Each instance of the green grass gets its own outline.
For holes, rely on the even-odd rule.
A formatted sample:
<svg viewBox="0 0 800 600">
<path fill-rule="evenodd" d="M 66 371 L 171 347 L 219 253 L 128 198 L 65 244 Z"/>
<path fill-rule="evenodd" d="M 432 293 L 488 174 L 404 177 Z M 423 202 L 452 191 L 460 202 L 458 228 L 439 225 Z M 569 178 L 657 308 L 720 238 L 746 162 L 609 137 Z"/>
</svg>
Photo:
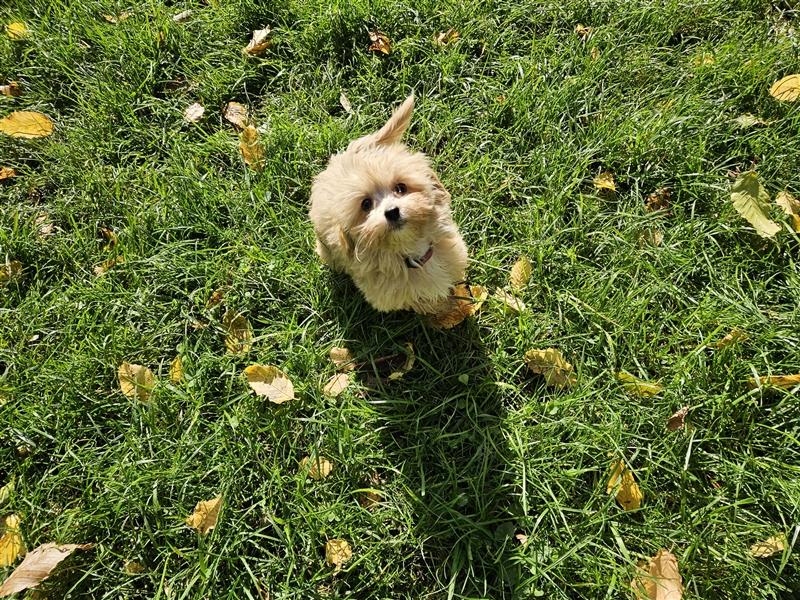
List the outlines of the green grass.
<svg viewBox="0 0 800 600">
<path fill-rule="evenodd" d="M 14 110 L 41 110 L 57 122 L 54 136 L 36 141 L 0 137 L 0 165 L 16 168 L 18 177 L 0 184 L 0 257 L 21 261 L 25 271 L 0 290 L 0 484 L 15 477 L 17 489 L 1 511 L 19 514 L 28 548 L 51 541 L 97 544 L 73 558 L 43 586 L 51 597 L 195 599 L 216 598 L 625 598 L 637 562 L 664 547 L 677 554 L 688 598 L 789 598 L 800 593 L 797 555 L 790 550 L 765 560 L 748 556 L 749 544 L 782 531 L 794 540 L 800 515 L 800 412 L 796 392 L 748 390 L 752 374 L 800 373 L 800 239 L 789 233 L 764 241 L 735 213 L 729 201 L 730 174 L 755 167 L 768 190 L 800 192 L 800 110 L 767 95 L 773 81 L 799 69 L 800 13 L 779 0 L 617 1 L 356 3 L 224 1 L 115 3 L 108 1 L 4 0 L 0 22 L 25 21 L 33 34 L 25 42 L 0 37 L 0 84 L 19 79 L 25 95 L 0 99 L 0 117 Z M 429 154 L 453 198 L 454 211 L 471 251 L 470 280 L 493 289 L 504 286 L 515 258 L 527 254 L 535 266 L 522 315 L 509 315 L 490 301 L 477 319 L 449 332 L 432 330 L 412 314 L 377 315 L 349 282 L 318 264 L 306 215 L 310 182 L 332 153 L 379 125 L 411 90 L 419 97 L 408 143 Z M 220 108 L 231 99 L 251 106 L 268 156 L 262 173 L 246 169 Z M 188 381 L 158 386 L 148 405 L 123 396 L 116 371 L 123 360 L 149 366 L 165 383 L 170 362 L 180 352 Z M 578 370 L 578 384 L 571 390 L 550 389 L 527 371 L 521 356 L 533 347 L 559 347 Z M 298 399 L 279 407 L 251 395 L 240 372 L 252 362 L 279 365 L 294 381 Z M 212 291 L 224 285 L 226 308 L 244 313 L 255 327 L 254 348 L 244 356 L 225 354 L 221 307 L 205 308 Z M 628 460 L 645 495 L 641 510 L 625 513 L 605 491 L 609 464 L 617 456 Z M 347 345 L 365 365 L 357 384 L 333 401 L 320 390 L 333 371 L 326 354 L 332 345 Z M 372 360 L 401 351 L 411 340 L 418 362 L 402 381 L 368 386 Z M 218 494 L 226 500 L 217 529 L 203 539 L 183 524 L 196 502 Z M 664 384 L 665 392 L 649 400 L 628 396 L 613 377 L 621 369 Z M 338 574 L 324 564 L 324 543 L 333 537 L 349 540 L 355 556 Z M 297 470 L 300 458 L 317 452 L 336 463 L 332 476 L 316 483 Z M 241 55 L 253 28 L 273 26 L 275 44 L 262 59 Z M 387 58 L 367 53 L 369 26 L 377 26 L 392 38 L 395 51 Z M 645 197 L 663 185 L 672 188 L 671 214 L 646 212 Z M 590 179 L 604 169 L 614 172 L 620 191 L 611 197 L 596 194 Z M 749 333 L 746 342 L 719 351 L 708 346 L 736 326 Z M 666 432 L 666 418 L 683 405 L 691 406 L 689 430 Z M 360 490 L 378 486 L 384 501 L 373 511 L 359 506 Z M 197 126 L 182 123 L 182 110 L 198 100 L 207 113 Z M 432 36 L 454 26 L 462 39 L 442 49 L 433 45 Z M 770 124 L 740 130 L 733 119 L 749 111 Z M 99 278 L 92 267 L 116 254 L 126 261 Z M 38 236 L 36 217 L 45 211 L 56 228 L 50 237 Z M 119 244 L 106 251 L 99 227 L 113 228 Z M 116 26 L 101 18 L 128 8 L 134 14 Z M 578 22 L 596 28 L 588 42 L 573 33 Z M 641 242 L 652 228 L 664 233 L 660 246 Z M 126 559 L 144 563 L 144 574 L 125 574 Z M 187 7 L 195 11 L 185 24 L 170 18 Z M 350 116 L 338 104 L 343 90 L 355 109 Z"/>
</svg>

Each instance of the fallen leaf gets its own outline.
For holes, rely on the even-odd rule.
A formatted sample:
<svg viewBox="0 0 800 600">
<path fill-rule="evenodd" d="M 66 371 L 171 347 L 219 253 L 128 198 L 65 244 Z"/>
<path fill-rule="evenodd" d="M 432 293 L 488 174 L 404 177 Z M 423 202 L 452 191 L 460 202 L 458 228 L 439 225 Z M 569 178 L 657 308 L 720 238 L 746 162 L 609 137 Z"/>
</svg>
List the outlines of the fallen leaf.
<svg viewBox="0 0 800 600">
<path fill-rule="evenodd" d="M 231 101 L 226 104 L 223 115 L 225 119 L 239 129 L 243 129 L 248 126 L 249 116 L 248 109 L 243 105 L 237 102 Z"/>
<path fill-rule="evenodd" d="M 272 40 L 268 38 L 271 32 L 270 26 L 263 29 L 252 31 L 252 37 L 248 44 L 244 49 L 245 53 L 251 56 L 259 56 L 272 46 Z"/>
<path fill-rule="evenodd" d="M 329 354 L 331 360 L 338 371 L 349 371 L 353 370 L 355 366 L 353 357 L 349 349 L 345 347 L 332 347 Z"/>
<path fill-rule="evenodd" d="M 736 123 L 740 129 L 745 129 L 750 127 L 763 125 L 767 125 L 768 123 L 760 118 L 750 113 L 746 113 L 737 117 L 735 120 Z"/>
<path fill-rule="evenodd" d="M 406 359 L 404 365 L 398 370 L 393 372 L 388 375 L 388 380 L 393 381 L 398 380 L 404 377 L 404 375 L 412 369 L 415 362 L 415 355 L 413 346 L 411 342 L 407 342 L 405 345 L 406 349 Z"/>
<path fill-rule="evenodd" d="M 759 181 L 756 173 L 751 171 L 740 175 L 735 181 L 731 189 L 731 200 L 735 209 L 754 227 L 759 235 L 763 237 L 772 237 L 781 230 L 780 226 L 769 219 L 765 212 L 769 203 L 769 195 Z"/>
<path fill-rule="evenodd" d="M 192 10 L 185 10 L 181 12 L 176 14 L 171 19 L 176 23 L 183 23 L 189 20 L 193 12 Z"/>
<path fill-rule="evenodd" d="M 227 310 L 223 316 L 222 320 L 222 324 L 226 332 L 225 343 L 228 352 L 234 354 L 242 354 L 247 352 L 252 348 L 253 330 L 251 325 L 246 317 L 231 310 Z"/>
<path fill-rule="evenodd" d="M 353 114 L 352 105 L 343 90 L 340 94 L 339 100 L 340 104 L 345 111 L 349 114 Z"/>
<path fill-rule="evenodd" d="M 631 586 L 637 598 L 651 600 L 680 600 L 682 596 L 682 579 L 679 572 L 676 556 L 663 548 L 652 558 L 648 562 L 646 570 L 640 567 L 637 574 L 631 582 Z"/>
<path fill-rule="evenodd" d="M 246 164 L 258 172 L 263 169 L 265 160 L 265 149 L 259 138 L 258 130 L 254 126 L 249 125 L 241 132 L 239 148 Z"/>
<path fill-rule="evenodd" d="M 29 35 L 29 31 L 25 23 L 21 22 L 14 22 L 6 24 L 6 33 L 7 37 L 14 41 L 18 41 L 26 39 Z"/>
<path fill-rule="evenodd" d="M 244 373 L 250 386 L 258 396 L 265 396 L 270 401 L 276 404 L 281 404 L 295 397 L 293 385 L 287 375 L 274 366 L 266 366 L 254 364 L 244 368 Z"/>
<path fill-rule="evenodd" d="M 15 479 L 12 475 L 12 477 L 5 485 L 0 488 L 0 506 L 2 506 L 9 500 L 13 493 L 15 488 Z"/>
<path fill-rule="evenodd" d="M 651 397 L 663 392 L 663 386 L 658 383 L 650 382 L 642 380 L 627 372 L 621 371 L 616 374 L 616 378 L 621 382 L 625 391 L 633 395 L 641 397 Z"/>
<path fill-rule="evenodd" d="M 50 118 L 41 113 L 33 111 L 20 111 L 18 112 L 13 112 L 0 120 L 0 132 L 4 133 L 10 136 L 28 139 L 50 136 L 53 131 L 53 123 Z"/>
<path fill-rule="evenodd" d="M 595 47 L 592 47 L 590 51 L 590 56 L 593 61 L 597 61 L 600 57 L 600 53 L 599 48 Z"/>
<path fill-rule="evenodd" d="M 646 228 L 641 234 L 639 240 L 640 246 L 646 244 L 654 247 L 658 247 L 663 243 L 664 235 L 662 231 L 656 228 Z"/>
<path fill-rule="evenodd" d="M 125 396 L 145 402 L 149 400 L 153 389 L 157 383 L 151 369 L 140 365 L 123 362 L 118 371 L 118 377 L 121 390 Z"/>
<path fill-rule="evenodd" d="M 13 168 L 7 167 L 0 167 L 0 181 L 12 178 L 16 176 L 16 172 Z"/>
<path fill-rule="evenodd" d="M 176 384 L 181 383 L 184 379 L 184 372 L 182 358 L 179 354 L 173 360 L 170 366 L 169 375 L 169 379 L 171 383 Z"/>
<path fill-rule="evenodd" d="M 693 67 L 709 66 L 715 64 L 715 58 L 713 54 L 706 52 L 701 52 L 701 53 L 693 57 L 691 63 Z"/>
<path fill-rule="evenodd" d="M 382 499 L 380 492 L 375 490 L 368 490 L 359 495 L 358 500 L 359 504 L 364 508 L 369 510 L 379 505 Z"/>
<path fill-rule="evenodd" d="M 199 501 L 196 505 L 194 511 L 185 521 L 188 526 L 194 529 L 200 534 L 205 535 L 216 527 L 223 500 L 222 496 L 219 495 L 212 499 L 204 501 Z"/>
<path fill-rule="evenodd" d="M 9 566 L 15 562 L 20 557 L 25 555 L 26 549 L 22 537 L 20 529 L 20 518 L 16 515 L 11 514 L 5 517 L 3 521 L 2 532 L 2 536 L 0 536 L 0 568 Z"/>
<path fill-rule="evenodd" d="M 666 427 L 670 431 L 675 431 L 679 429 L 684 427 L 685 423 L 685 418 L 689 410 L 689 406 L 684 406 L 673 414 L 668 420 Z"/>
<path fill-rule="evenodd" d="M 22 272 L 22 265 L 20 261 L 7 259 L 5 263 L 0 264 L 0 284 L 6 283 L 17 276 Z"/>
<path fill-rule="evenodd" d="M 633 473 L 625 464 L 621 459 L 612 463 L 612 471 L 607 486 L 607 495 L 616 492 L 616 498 L 625 511 L 637 509 L 641 506 L 643 495 L 638 485 L 635 481 Z"/>
<path fill-rule="evenodd" d="M 334 566 L 336 571 L 340 570 L 342 566 L 352 558 L 352 551 L 348 542 L 340 539 L 330 539 L 325 546 L 325 551 L 326 563 L 330 566 Z"/>
<path fill-rule="evenodd" d="M 784 551 L 787 545 L 787 538 L 785 534 L 781 533 L 754 544 L 750 547 L 750 555 L 756 558 L 766 558 L 780 552 Z"/>
<path fill-rule="evenodd" d="M 5 85 L 0 85 L 0 95 L 3 95 L 11 97 L 17 97 L 22 95 L 22 89 L 19 83 L 20 82 L 12 81 Z"/>
<path fill-rule="evenodd" d="M 375 53 L 382 53 L 388 56 L 391 52 L 391 41 L 388 36 L 379 30 L 369 30 L 369 36 L 371 43 L 368 50 Z"/>
<path fill-rule="evenodd" d="M 113 258 L 107 260 L 94 267 L 93 271 L 96 276 L 101 276 L 109 270 L 114 267 L 125 262 L 124 257 L 120 255 Z"/>
<path fill-rule="evenodd" d="M 223 288 L 218 288 L 212 292 L 206 304 L 206 308 L 212 308 L 222 303 L 224 296 L 225 292 Z"/>
<path fill-rule="evenodd" d="M 123 564 L 123 572 L 128 575 L 136 575 L 144 573 L 147 571 L 146 566 L 142 563 L 138 561 L 134 560 L 126 560 Z"/>
<path fill-rule="evenodd" d="M 758 381 L 754 378 L 750 378 L 748 381 L 750 388 L 765 387 L 775 387 L 788 390 L 800 385 L 800 374 L 793 375 L 776 375 L 763 377 L 759 377 Z"/>
<path fill-rule="evenodd" d="M 504 306 L 508 311 L 519 313 L 526 311 L 526 306 L 524 302 L 504 290 L 499 289 L 494 292 L 494 297 L 503 302 Z"/>
<path fill-rule="evenodd" d="M 44 212 L 39 212 L 34 219 L 34 224 L 37 228 L 38 234 L 42 237 L 48 237 L 54 233 L 54 226 L 48 213 Z"/>
<path fill-rule="evenodd" d="M 648 212 L 664 211 L 669 210 L 670 206 L 671 192 L 670 188 L 666 187 L 662 187 L 649 194 L 645 203 L 645 207 Z"/>
<path fill-rule="evenodd" d="M 187 107 L 184 112 L 183 117 L 185 122 L 192 123 L 197 123 L 202 117 L 206 109 L 199 103 L 195 102 Z"/>
<path fill-rule="evenodd" d="M 101 236 L 106 242 L 103 248 L 104 251 L 109 251 L 116 247 L 118 240 L 116 233 L 110 228 L 106 227 L 100 227 L 99 232 Z"/>
<path fill-rule="evenodd" d="M 580 23 L 575 26 L 575 32 L 582 40 L 586 40 L 594 33 L 594 28 L 590 26 L 586 26 Z"/>
<path fill-rule="evenodd" d="M 130 12 L 125 11 L 116 15 L 104 14 L 103 17 L 106 21 L 112 24 L 117 24 L 123 22 L 131 16 Z"/>
<path fill-rule="evenodd" d="M 456 41 L 461 37 L 458 31 L 452 28 L 451 28 L 446 31 L 438 33 L 434 39 L 434 43 L 439 46 L 443 46 L 447 45 Z"/>
<path fill-rule="evenodd" d="M 64 544 L 48 543 L 40 546 L 28 553 L 23 561 L 0 587 L 0 597 L 5 597 L 17 592 L 34 587 L 49 577 L 55 567 L 77 550 L 87 550 L 93 547 L 93 544 Z"/>
<path fill-rule="evenodd" d="M 604 191 L 616 192 L 616 184 L 612 173 L 608 171 L 604 171 L 594 177 L 593 182 L 594 186 L 599 190 Z"/>
<path fill-rule="evenodd" d="M 516 291 L 521 291 L 527 284 L 532 274 L 532 265 L 529 259 L 525 256 L 521 256 L 512 267 L 509 279 L 510 287 Z"/>
<path fill-rule="evenodd" d="M 525 361 L 529 369 L 533 372 L 543 376 L 547 385 L 561 388 L 574 386 L 576 382 L 576 377 L 573 371 L 573 367 L 569 362 L 565 360 L 562 354 L 558 349 L 552 348 L 546 349 L 531 349 L 525 353 Z"/>
<path fill-rule="evenodd" d="M 329 476 L 332 471 L 334 466 L 332 462 L 324 457 L 318 456 L 315 458 L 305 457 L 301 460 L 300 465 L 301 471 L 306 471 L 308 476 L 315 480 L 321 480 Z"/>
<path fill-rule="evenodd" d="M 800 232 L 800 200 L 796 199 L 792 194 L 785 190 L 777 193 L 775 200 L 776 203 L 790 219 L 792 223 L 792 227 L 796 232 Z"/>
<path fill-rule="evenodd" d="M 340 395 L 348 386 L 350 381 L 348 373 L 338 373 L 333 375 L 323 388 L 323 395 L 334 398 Z"/>
<path fill-rule="evenodd" d="M 469 288 L 473 303 L 473 314 L 477 313 L 481 310 L 484 303 L 488 297 L 488 290 L 483 286 L 478 285 L 472 286 L 472 284 Z"/>
<path fill-rule="evenodd" d="M 738 328 L 734 328 L 731 332 L 726 335 L 720 340 L 714 344 L 714 348 L 720 349 L 743 342 L 748 339 L 746 332 Z"/>
<path fill-rule="evenodd" d="M 435 327 L 446 329 L 451 329 L 476 312 L 482 306 L 483 300 L 477 301 L 473 295 L 473 290 L 482 295 L 485 299 L 486 293 L 485 289 L 480 286 L 469 286 L 462 283 L 456 285 L 453 289 L 449 300 L 444 304 L 444 308 L 437 314 L 431 316 L 431 324 Z"/>
<path fill-rule="evenodd" d="M 522 533 L 516 533 L 514 537 L 522 546 L 526 545 L 528 541 L 528 537 L 526 534 Z"/>
<path fill-rule="evenodd" d="M 776 100 L 787 102 L 793 102 L 800 98 L 800 74 L 791 74 L 780 79 L 771 86 L 769 92 Z"/>
</svg>

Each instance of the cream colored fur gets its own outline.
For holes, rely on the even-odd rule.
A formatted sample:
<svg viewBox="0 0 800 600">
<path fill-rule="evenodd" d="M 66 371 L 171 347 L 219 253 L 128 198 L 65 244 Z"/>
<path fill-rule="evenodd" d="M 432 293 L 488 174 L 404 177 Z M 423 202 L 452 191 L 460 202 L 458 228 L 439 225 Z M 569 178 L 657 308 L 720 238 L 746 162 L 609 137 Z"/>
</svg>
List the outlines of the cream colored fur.
<svg viewBox="0 0 800 600">
<path fill-rule="evenodd" d="M 432 169 L 426 156 L 409 150 L 400 140 L 409 123 L 415 99 L 410 95 L 379 131 L 351 142 L 346 150 L 331 157 L 326 169 L 316 177 L 312 185 L 310 216 L 317 238 L 317 252 L 325 263 L 350 275 L 369 303 L 380 312 L 408 309 L 424 314 L 435 314 L 447 302 L 453 284 L 463 280 L 467 262 L 467 249 L 451 216 L 450 196 Z M 409 268 L 405 260 L 423 257 L 432 248 L 430 258 L 421 268 Z M 399 208 L 400 222 L 392 223 L 387 219 L 386 212 Z M 361 205 L 368 197 L 372 205 L 367 212 Z"/>
</svg>

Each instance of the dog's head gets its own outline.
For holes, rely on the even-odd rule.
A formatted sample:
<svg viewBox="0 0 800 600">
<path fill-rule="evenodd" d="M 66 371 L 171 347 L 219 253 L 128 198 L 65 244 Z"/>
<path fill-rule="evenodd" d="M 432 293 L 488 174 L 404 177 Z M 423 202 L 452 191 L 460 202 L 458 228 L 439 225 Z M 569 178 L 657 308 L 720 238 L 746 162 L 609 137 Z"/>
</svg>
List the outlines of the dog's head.
<svg viewBox="0 0 800 600">
<path fill-rule="evenodd" d="M 341 259 L 354 257 L 358 259 L 367 253 L 382 250 L 409 254 L 419 249 L 422 241 L 433 242 L 438 232 L 450 219 L 449 207 L 450 196 L 433 171 L 425 155 L 410 151 L 400 140 L 409 124 L 415 99 L 410 95 L 379 130 L 350 143 L 346 150 L 332 157 L 326 169 L 316 177 L 312 186 L 310 215 L 320 240 Z"/>
</svg>

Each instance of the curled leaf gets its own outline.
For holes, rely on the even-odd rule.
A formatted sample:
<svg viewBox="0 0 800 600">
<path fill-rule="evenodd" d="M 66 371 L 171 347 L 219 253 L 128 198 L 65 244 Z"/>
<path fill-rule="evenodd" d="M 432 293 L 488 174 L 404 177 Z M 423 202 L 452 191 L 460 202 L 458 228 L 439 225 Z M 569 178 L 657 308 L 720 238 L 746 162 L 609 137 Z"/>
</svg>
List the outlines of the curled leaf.
<svg viewBox="0 0 800 600">
<path fill-rule="evenodd" d="M 237 102 L 231 101 L 226 104 L 223 115 L 225 119 L 239 129 L 243 129 L 248 126 L 249 118 L 249 111 L 245 106 Z"/>
<path fill-rule="evenodd" d="M 681 600 L 683 591 L 682 586 L 682 579 L 679 571 L 676 556 L 663 548 L 652 558 L 648 562 L 646 569 L 640 567 L 636 576 L 630 584 L 637 598 L 643 600 Z"/>
<path fill-rule="evenodd" d="M 662 187 L 649 194 L 645 203 L 645 207 L 648 212 L 666 211 L 670 208 L 671 190 L 667 187 Z"/>
<path fill-rule="evenodd" d="M 447 45 L 456 41 L 461 37 L 458 31 L 452 28 L 451 28 L 446 31 L 440 32 L 436 35 L 434 39 L 434 43 L 438 46 L 443 46 Z"/>
<path fill-rule="evenodd" d="M 264 147 L 259 138 L 258 130 L 254 126 L 249 125 L 240 133 L 240 142 L 239 147 L 245 163 L 256 171 L 260 171 L 263 169 L 265 160 L 265 152 Z"/>
<path fill-rule="evenodd" d="M 225 345 L 229 353 L 236 354 L 242 354 L 250 351 L 252 346 L 253 330 L 249 320 L 243 315 L 228 309 L 223 316 L 222 325 L 226 332 Z"/>
<path fill-rule="evenodd" d="M 643 495 L 639 487 L 634 478 L 633 472 L 626 466 L 623 460 L 619 460 L 612 463 L 611 472 L 607 485 L 607 495 L 616 492 L 616 499 L 625 511 L 634 510 L 639 508 L 643 499 Z"/>
<path fill-rule="evenodd" d="M 353 370 L 355 366 L 352 354 L 348 348 L 344 347 L 332 347 L 329 354 L 331 360 L 338 371 L 349 371 Z"/>
<path fill-rule="evenodd" d="M 94 544 L 64 544 L 48 543 L 40 546 L 28 553 L 23 561 L 3 583 L 0 587 L 0 597 L 4 597 L 36 586 L 49 577 L 53 570 L 64 560 L 77 550 L 86 550 L 92 548 Z"/>
<path fill-rule="evenodd" d="M 754 227 L 759 235 L 767 238 L 772 237 L 780 231 L 781 227 L 770 219 L 766 213 L 769 202 L 769 195 L 761 184 L 755 172 L 751 171 L 740 175 L 734 183 L 731 189 L 731 200 L 735 209 Z"/>
<path fill-rule="evenodd" d="M 0 537 L 0 568 L 9 566 L 15 562 L 20 557 L 25 555 L 26 549 L 22 537 L 20 529 L 20 518 L 16 515 L 12 514 L 7 516 L 3 519 L 3 524 L 1 529 L 2 533 Z"/>
<path fill-rule="evenodd" d="M 533 372 L 543 376 L 547 385 L 559 388 L 572 387 L 576 382 L 576 377 L 573 371 L 573 366 L 566 360 L 558 349 L 552 348 L 546 349 L 534 349 L 530 350 L 525 353 L 525 361 L 529 369 Z"/>
<path fill-rule="evenodd" d="M 330 566 L 334 566 L 336 571 L 340 570 L 342 566 L 352 558 L 352 551 L 348 542 L 341 539 L 330 539 L 325 546 L 325 551 L 326 563 Z"/>
<path fill-rule="evenodd" d="M 371 52 L 380 53 L 387 55 L 391 54 L 391 41 L 387 35 L 379 30 L 369 30 L 370 45 L 368 49 Z"/>
<path fill-rule="evenodd" d="M 776 375 L 763 377 L 759 377 L 758 381 L 754 378 L 750 378 L 748 381 L 750 388 L 765 387 L 775 387 L 788 390 L 800 385 L 800 374 L 793 375 Z"/>
<path fill-rule="evenodd" d="M 575 28 L 575 32 L 582 40 L 586 40 L 591 37 L 594 32 L 594 27 L 588 26 L 578 23 Z"/>
<path fill-rule="evenodd" d="M 793 102 L 800 98 L 800 74 L 791 74 L 780 79 L 771 86 L 769 92 L 771 96 L 780 101 L 787 102 Z"/>
<path fill-rule="evenodd" d="M 270 26 L 263 29 L 252 31 L 252 37 L 248 44 L 244 49 L 245 54 L 252 56 L 259 56 L 272 46 L 272 40 L 268 38 L 271 32 Z"/>
<path fill-rule="evenodd" d="M 185 521 L 188 526 L 194 529 L 200 534 L 205 535 L 216 527 L 223 500 L 221 494 L 214 498 L 204 501 L 199 501 L 196 505 L 194 511 Z"/>
<path fill-rule="evenodd" d="M 621 382 L 624 389 L 630 394 L 641 397 L 651 397 L 663 392 L 663 386 L 656 382 L 650 382 L 640 379 L 625 371 L 621 371 L 616 374 L 616 378 Z"/>
<path fill-rule="evenodd" d="M 685 418 L 689 410 L 689 406 L 684 406 L 673 414 L 668 420 L 666 427 L 670 431 L 675 431 L 679 429 L 684 427 L 685 423 Z"/>
<path fill-rule="evenodd" d="M 134 364 L 123 362 L 118 371 L 119 382 L 121 390 L 125 396 L 145 402 L 148 401 L 156 384 L 155 377 L 150 369 L 141 365 Z"/>
<path fill-rule="evenodd" d="M 756 558 L 766 558 L 780 552 L 784 551 L 787 545 L 787 538 L 785 534 L 781 533 L 754 544 L 750 547 L 750 555 Z"/>
<path fill-rule="evenodd" d="M 94 267 L 93 271 L 96 277 L 101 276 L 114 267 L 125 262 L 124 257 L 120 255 L 102 262 Z"/>
<path fill-rule="evenodd" d="M 45 115 L 41 113 L 33 111 L 20 111 L 13 112 L 0 120 L 0 132 L 4 133 L 12 137 L 16 137 L 25 139 L 29 139 L 50 136 L 53 131 L 53 123 L 51 119 Z"/>
<path fill-rule="evenodd" d="M 431 325 L 444 329 L 451 329 L 479 310 L 487 294 L 485 288 L 478 286 L 468 286 L 462 283 L 455 286 L 452 291 L 451 296 L 447 302 L 443 304 L 441 311 L 431 317 Z"/>
<path fill-rule="evenodd" d="M 196 102 L 187 107 L 184 111 L 183 117 L 185 122 L 192 123 L 197 123 L 202 117 L 205 111 L 205 109 L 200 103 Z"/>
<path fill-rule="evenodd" d="M 350 380 L 348 373 L 335 373 L 330 379 L 323 388 L 323 395 L 333 398 L 337 397 L 348 387 Z"/>
<path fill-rule="evenodd" d="M 776 195 L 775 202 L 789 218 L 792 223 L 792 227 L 796 232 L 800 233 L 800 201 L 787 191 L 781 191 Z"/>
<path fill-rule="evenodd" d="M 266 366 L 254 364 L 244 368 L 244 373 L 251 388 L 259 396 L 265 397 L 270 401 L 276 404 L 281 404 L 295 397 L 293 385 L 287 375 L 274 366 Z"/>
<path fill-rule="evenodd" d="M 516 291 L 521 291 L 527 284 L 532 274 L 532 265 L 529 259 L 525 256 L 521 256 L 512 267 L 509 279 L 509 282 L 512 289 Z"/>
<path fill-rule="evenodd" d="M 726 335 L 720 340 L 714 344 L 714 348 L 720 349 L 740 343 L 746 341 L 748 337 L 746 332 L 738 328 L 734 328 L 731 332 Z"/>
<path fill-rule="evenodd" d="M 304 457 L 299 464 L 302 471 L 306 471 L 308 476 L 315 480 L 321 480 L 329 476 L 333 469 L 333 463 L 325 457 L 318 456 L 314 458 Z"/>
</svg>

